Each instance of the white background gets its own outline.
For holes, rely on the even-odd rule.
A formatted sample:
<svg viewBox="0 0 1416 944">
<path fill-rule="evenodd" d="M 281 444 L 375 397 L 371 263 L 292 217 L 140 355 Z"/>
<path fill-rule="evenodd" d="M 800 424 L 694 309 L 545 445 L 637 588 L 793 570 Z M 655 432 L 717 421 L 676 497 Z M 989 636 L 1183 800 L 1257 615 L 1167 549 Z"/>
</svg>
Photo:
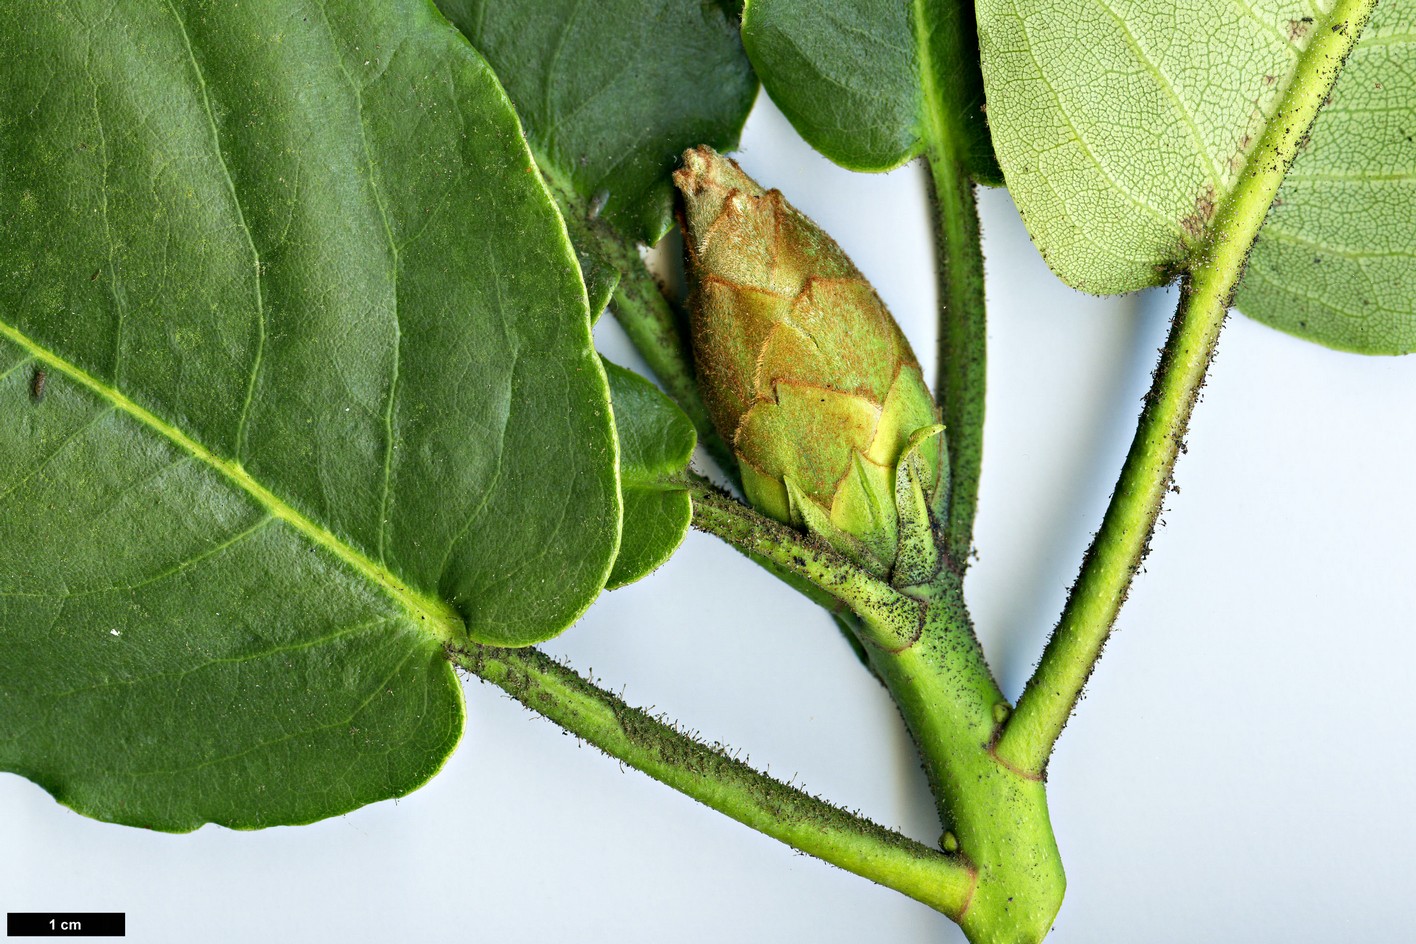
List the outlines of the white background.
<svg viewBox="0 0 1416 944">
<path fill-rule="evenodd" d="M 1416 940 L 1416 766 L 1410 736 L 1416 712 L 1416 496 L 1413 492 L 1416 359 L 1371 359 L 1326 351 L 1234 316 L 1226 329 L 1152 553 L 1085 699 L 1051 764 L 1051 809 L 1070 884 L 1053 942 Z M 467 736 L 440 776 L 413 795 L 311 826 L 240 834 L 213 827 L 180 837 L 86 821 L 17 776 L 0 775 L 0 904 L 7 910 L 125 910 L 131 941 L 780 941 L 962 942 L 953 924 L 918 903 L 789 850 L 599 755 L 480 683 L 469 681 Z M 1016 699 L 1054 621 L 1112 487 L 1174 302 L 1173 292 L 1101 300 L 1069 291 L 1046 270 L 1003 191 L 981 194 L 990 305 L 987 449 L 969 602 L 1005 693 Z M 706 735 L 745 748 L 753 762 L 928 843 L 938 839 L 931 804 L 898 716 L 823 615 L 715 539 L 693 533 L 676 557 L 648 581 L 607 595 L 550 650 Z M 917 165 L 882 176 L 850 175 L 813 154 L 764 98 L 749 121 L 740 162 L 836 235 L 899 318 L 930 374 L 934 293 L 926 202 Z M 599 331 L 602 347 L 620 363 L 637 364 L 607 317 Z"/>
</svg>

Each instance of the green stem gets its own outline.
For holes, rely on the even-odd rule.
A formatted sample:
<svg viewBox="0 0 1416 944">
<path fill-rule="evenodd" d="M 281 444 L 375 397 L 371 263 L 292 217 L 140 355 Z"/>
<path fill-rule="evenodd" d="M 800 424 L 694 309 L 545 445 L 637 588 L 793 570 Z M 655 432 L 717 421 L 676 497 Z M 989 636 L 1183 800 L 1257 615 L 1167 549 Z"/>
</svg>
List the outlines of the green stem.
<svg viewBox="0 0 1416 944">
<path fill-rule="evenodd" d="M 942 822 L 979 875 L 973 895 L 959 921 L 971 941 L 995 944 L 1035 944 L 1047 934 L 1065 893 L 1065 877 L 1050 822 L 1044 783 L 1001 765 L 988 749 L 1007 713 L 1006 702 L 992 679 L 969 622 L 957 576 L 946 572 L 936 584 L 919 643 L 895 653 L 869 647 L 872 665 L 894 697 L 922 757 Z"/>
<path fill-rule="evenodd" d="M 1170 483 L 1175 459 L 1227 311 L 1226 298 L 1197 293 L 1187 284 L 1181 307 L 1174 321 L 1139 422 L 1138 429 L 1104 520 L 1085 558 L 1058 625 L 995 750 L 1000 759 L 1022 772 L 1039 775 L 1098 658 L 1142 559 Z"/>
<path fill-rule="evenodd" d="M 838 598 L 823 590 L 805 576 L 767 558 L 749 551 L 740 545 L 735 545 L 748 557 L 775 577 L 827 611 L 831 616 L 842 636 L 862 663 L 869 669 L 869 657 L 860 640 L 860 634 L 852 618 L 850 608 Z M 748 534 L 758 525 L 770 525 L 745 506 L 740 505 L 721 493 L 709 480 L 690 471 L 688 477 L 701 505 L 705 498 L 711 504 L 722 503 L 721 513 L 707 511 L 698 526 L 702 530 L 712 533 L 717 526 L 714 522 L 720 513 L 725 516 L 721 536 L 728 540 L 727 532 Z M 747 518 L 745 522 L 730 526 L 728 522 L 741 516 Z"/>
<path fill-rule="evenodd" d="M 1031 943 L 1041 940 L 1060 906 L 1065 882 L 1048 815 L 1044 784 L 1001 765 L 989 749 L 1008 707 L 987 666 L 966 611 L 958 575 L 946 568 L 930 583 L 910 588 L 908 596 L 798 533 L 761 516 L 696 479 L 690 481 L 695 525 L 724 539 L 749 556 L 828 597 L 849 606 L 852 613 L 837 613 L 857 636 L 871 667 L 891 692 L 918 747 L 942 818 L 979 877 L 966 905 L 955 916 L 973 941 Z"/>
<path fill-rule="evenodd" d="M 1374 6 L 1374 0 L 1339 0 L 1300 57 L 1293 76 L 1235 188 L 1225 198 L 1184 285 L 1181 302 L 1112 500 L 1046 650 L 995 750 L 999 759 L 1021 772 L 1039 776 L 1096 663 L 1147 548 L 1195 402 L 1248 255 L 1284 177 Z"/>
<path fill-rule="evenodd" d="M 956 919 L 965 911 L 973 890 L 976 872 L 959 856 L 945 854 L 847 812 L 760 773 L 728 755 L 722 748 L 705 744 L 629 705 L 534 649 L 508 649 L 476 646 L 448 649 L 455 664 L 498 687 L 528 708 L 628 765 L 734 819 L 783 843 L 902 893 Z"/>
<path fill-rule="evenodd" d="M 716 535 L 834 612 L 843 606 L 857 613 L 867 612 L 879 615 L 870 628 L 873 632 L 867 642 L 890 651 L 910 646 L 919 637 L 925 608 L 922 603 L 903 594 L 815 540 L 762 515 L 725 494 L 697 475 L 690 475 L 687 487 L 693 502 L 693 527 Z"/>
<path fill-rule="evenodd" d="M 950 463 L 950 491 L 945 548 L 961 573 L 967 568 L 971 555 L 982 460 L 986 380 L 986 322 L 983 257 L 975 188 L 962 165 L 947 147 L 932 147 L 926 158 L 930 172 L 930 189 L 935 225 L 936 270 L 938 286 L 938 358 L 935 390 L 946 430 Z"/>
<path fill-rule="evenodd" d="M 961 574 L 970 561 L 982 459 L 986 380 L 986 321 L 984 267 L 975 186 L 970 175 L 970 162 L 978 163 L 989 146 L 986 132 L 981 135 L 976 124 L 983 82 L 977 72 L 978 57 L 977 30 L 971 2 L 935 4 L 924 0 L 914 0 L 916 43 L 924 99 L 923 132 L 934 224 L 938 302 L 936 393 L 946 430 L 952 478 L 944 546 Z"/>
</svg>

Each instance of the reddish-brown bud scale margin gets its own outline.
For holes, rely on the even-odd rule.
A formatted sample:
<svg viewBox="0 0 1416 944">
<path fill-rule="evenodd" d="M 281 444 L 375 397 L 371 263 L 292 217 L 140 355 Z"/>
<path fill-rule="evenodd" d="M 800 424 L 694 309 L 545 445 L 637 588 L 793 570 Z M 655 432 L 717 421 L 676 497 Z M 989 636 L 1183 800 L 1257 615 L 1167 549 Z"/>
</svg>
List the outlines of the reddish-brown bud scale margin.
<svg viewBox="0 0 1416 944">
<path fill-rule="evenodd" d="M 674 179 L 684 197 L 683 218 L 691 290 L 690 313 L 695 355 L 703 396 L 719 432 L 739 458 L 747 497 L 761 512 L 814 533 L 866 568 L 883 576 L 895 565 L 897 542 L 896 471 L 916 431 L 939 425 L 938 413 L 911 348 L 874 290 L 834 240 L 788 203 L 777 190 L 764 190 L 733 162 L 705 147 L 688 151 Z M 929 505 L 939 509 L 947 492 L 947 464 L 942 435 L 917 444 Z"/>
</svg>

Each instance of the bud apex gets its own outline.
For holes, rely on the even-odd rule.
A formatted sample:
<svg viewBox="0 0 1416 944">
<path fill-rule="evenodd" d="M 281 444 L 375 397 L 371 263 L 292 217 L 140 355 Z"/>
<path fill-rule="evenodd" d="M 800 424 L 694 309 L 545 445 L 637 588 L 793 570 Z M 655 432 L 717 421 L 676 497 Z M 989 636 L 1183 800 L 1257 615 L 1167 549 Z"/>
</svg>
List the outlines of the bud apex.
<svg viewBox="0 0 1416 944">
<path fill-rule="evenodd" d="M 699 381 L 717 429 L 739 458 L 747 498 L 761 512 L 815 534 L 863 566 L 884 577 L 896 566 L 903 531 L 918 535 L 922 502 L 927 532 L 947 499 L 947 460 L 937 410 L 910 346 L 872 288 L 834 241 L 785 201 L 778 190 L 765 191 L 733 162 L 705 147 L 688 151 L 674 181 L 684 196 L 685 239 L 692 287 L 691 318 Z M 918 571 L 917 553 L 908 569 Z"/>
</svg>

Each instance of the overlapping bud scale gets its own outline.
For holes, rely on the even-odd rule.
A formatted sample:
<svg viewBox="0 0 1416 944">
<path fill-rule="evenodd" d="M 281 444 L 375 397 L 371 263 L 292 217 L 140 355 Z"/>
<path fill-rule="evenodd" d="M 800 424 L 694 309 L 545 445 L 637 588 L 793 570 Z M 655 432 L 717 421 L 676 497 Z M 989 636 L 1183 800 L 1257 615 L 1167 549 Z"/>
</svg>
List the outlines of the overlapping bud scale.
<svg viewBox="0 0 1416 944">
<path fill-rule="evenodd" d="M 814 533 L 869 570 L 885 576 L 895 564 L 900 531 L 896 475 L 913 439 L 920 487 L 930 508 L 939 509 L 948 484 L 943 435 L 915 435 L 925 430 L 939 431 L 937 411 L 912 350 L 877 295 L 837 244 L 773 190 L 764 190 L 731 161 L 704 147 L 687 152 L 674 180 L 684 196 L 685 236 L 693 289 L 691 312 L 694 348 L 703 393 L 718 430 L 739 457 L 747 499 L 761 512 Z"/>
</svg>

